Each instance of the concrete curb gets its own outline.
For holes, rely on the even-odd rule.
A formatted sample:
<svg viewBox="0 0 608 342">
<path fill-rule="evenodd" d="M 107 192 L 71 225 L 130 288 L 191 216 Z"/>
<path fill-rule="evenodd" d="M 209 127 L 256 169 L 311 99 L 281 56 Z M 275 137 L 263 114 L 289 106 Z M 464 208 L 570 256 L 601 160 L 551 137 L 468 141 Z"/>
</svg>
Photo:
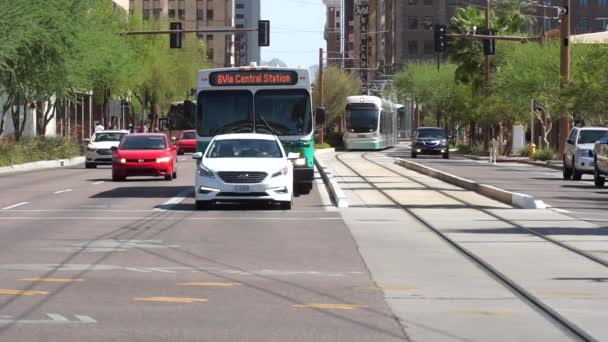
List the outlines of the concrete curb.
<svg viewBox="0 0 608 342">
<path fill-rule="evenodd" d="M 552 164 L 547 161 L 544 162 L 531 160 L 522 160 L 517 162 L 519 162 L 519 163 L 536 166 L 554 169 L 555 170 L 562 170 L 562 166 L 560 165 L 558 165 Z"/>
<path fill-rule="evenodd" d="M 56 168 L 71 166 L 81 164 L 85 162 L 85 157 L 81 156 L 82 157 L 76 157 L 69 159 L 65 159 L 33 162 L 3 167 L 0 167 L 0 174 L 24 172 Z"/>
<path fill-rule="evenodd" d="M 399 158 L 394 163 L 411 170 L 433 177 L 462 188 L 479 193 L 493 199 L 525 209 L 545 209 L 546 207 L 543 201 L 526 194 L 517 193 L 505 190 L 485 184 L 481 184 L 444 172 L 410 161 Z"/>
<path fill-rule="evenodd" d="M 333 176 L 332 173 L 327 170 L 327 168 L 319 158 L 314 158 L 315 164 L 323 180 L 327 186 L 329 190 L 330 194 L 339 208 L 344 208 L 348 207 L 348 201 L 346 196 L 342 190 L 338 183 Z"/>
</svg>

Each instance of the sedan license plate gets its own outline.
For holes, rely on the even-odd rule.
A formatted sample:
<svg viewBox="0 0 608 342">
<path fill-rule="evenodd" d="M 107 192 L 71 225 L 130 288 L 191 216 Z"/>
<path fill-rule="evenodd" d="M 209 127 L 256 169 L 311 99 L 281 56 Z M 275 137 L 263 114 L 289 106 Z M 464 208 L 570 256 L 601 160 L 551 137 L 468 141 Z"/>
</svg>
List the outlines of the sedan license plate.
<svg viewBox="0 0 608 342">
<path fill-rule="evenodd" d="M 235 192 L 248 192 L 250 189 L 249 185 L 236 185 L 235 188 Z"/>
</svg>

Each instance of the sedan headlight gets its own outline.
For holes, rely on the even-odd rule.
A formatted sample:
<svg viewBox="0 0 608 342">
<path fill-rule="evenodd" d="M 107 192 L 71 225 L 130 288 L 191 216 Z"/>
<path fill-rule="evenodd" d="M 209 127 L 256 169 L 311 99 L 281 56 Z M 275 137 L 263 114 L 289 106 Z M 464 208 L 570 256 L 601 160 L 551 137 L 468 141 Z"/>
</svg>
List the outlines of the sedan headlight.
<svg viewBox="0 0 608 342">
<path fill-rule="evenodd" d="M 581 157 L 593 157 L 593 152 L 592 150 L 582 149 L 577 149 L 577 155 Z"/>
<path fill-rule="evenodd" d="M 124 158 L 114 158 L 113 161 L 123 164 L 126 163 L 127 160 Z"/>
<path fill-rule="evenodd" d="M 213 178 L 215 177 L 213 171 L 210 170 L 205 167 L 201 164 L 199 167 L 199 175 L 202 177 Z"/>
<path fill-rule="evenodd" d="M 445 145 L 446 143 L 447 145 L 447 140 L 446 139 L 442 139 L 441 142 L 441 144 Z"/>
<path fill-rule="evenodd" d="M 171 159 L 171 157 L 160 157 L 162 158 L 157 158 L 156 161 L 158 163 L 162 163 L 169 162 Z"/>
<path fill-rule="evenodd" d="M 272 178 L 280 176 L 284 176 L 288 174 L 288 167 L 286 166 L 280 170 L 272 174 Z"/>
<path fill-rule="evenodd" d="M 88 145 L 87 147 L 87 151 L 90 152 L 94 152 L 98 149 L 96 147 L 92 145 Z"/>
</svg>

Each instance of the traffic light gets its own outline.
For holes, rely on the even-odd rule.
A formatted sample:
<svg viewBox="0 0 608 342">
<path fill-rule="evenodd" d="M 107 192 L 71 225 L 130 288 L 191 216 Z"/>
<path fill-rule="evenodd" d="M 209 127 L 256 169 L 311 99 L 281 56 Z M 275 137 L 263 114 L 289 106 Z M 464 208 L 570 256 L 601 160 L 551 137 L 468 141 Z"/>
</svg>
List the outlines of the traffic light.
<svg viewBox="0 0 608 342">
<path fill-rule="evenodd" d="M 182 47 L 182 34 L 180 33 L 171 33 L 170 36 L 170 48 L 175 49 L 183 48 Z M 170 30 L 182 30 L 182 24 L 179 22 L 174 22 L 170 23 Z"/>
<path fill-rule="evenodd" d="M 444 52 L 447 48 L 447 26 L 445 25 L 440 25 L 438 24 L 434 26 L 434 51 L 438 53 Z"/>
<path fill-rule="evenodd" d="M 495 39 L 484 39 L 483 41 L 483 45 L 484 55 L 494 55 L 495 53 Z M 484 34 L 493 36 L 494 34 L 494 30 L 485 30 Z"/>
<path fill-rule="evenodd" d="M 262 47 L 269 46 L 270 41 L 269 32 L 270 21 L 268 20 L 259 20 L 258 23 L 258 46 Z"/>
</svg>

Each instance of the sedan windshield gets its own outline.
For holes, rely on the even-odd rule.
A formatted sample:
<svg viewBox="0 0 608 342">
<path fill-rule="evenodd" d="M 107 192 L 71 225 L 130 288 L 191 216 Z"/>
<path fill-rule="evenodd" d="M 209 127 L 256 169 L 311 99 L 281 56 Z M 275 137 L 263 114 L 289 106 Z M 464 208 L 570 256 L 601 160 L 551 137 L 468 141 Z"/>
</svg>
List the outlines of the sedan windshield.
<svg viewBox="0 0 608 342">
<path fill-rule="evenodd" d="M 275 140 L 247 139 L 231 139 L 227 140 L 216 140 L 210 147 L 207 153 L 207 158 L 281 158 L 282 154 L 280 148 Z"/>
<path fill-rule="evenodd" d="M 119 149 L 124 150 L 161 150 L 166 148 L 165 139 L 161 136 L 127 136 L 122 142 L 119 147 Z"/>
<path fill-rule="evenodd" d="M 423 129 L 419 129 L 417 132 L 417 138 L 426 138 L 445 139 L 446 137 L 445 132 L 443 129 L 439 128 L 427 128 Z"/>
<path fill-rule="evenodd" d="M 256 132 L 267 133 L 279 135 L 303 135 L 312 132 L 311 108 L 309 92 L 303 89 L 291 90 L 261 90 L 256 92 L 255 99 L 256 121 Z"/>
<path fill-rule="evenodd" d="M 367 133 L 376 131 L 378 126 L 378 122 L 379 110 L 374 107 L 357 107 L 351 106 L 347 109 L 346 116 L 346 128 L 349 132 L 360 133 Z"/>
<path fill-rule="evenodd" d="M 203 91 L 199 93 L 198 101 L 197 120 L 198 134 L 206 137 L 229 133 L 249 133 L 253 132 L 252 116 L 253 110 L 253 96 L 250 91 L 242 90 L 231 90 L 229 91 Z"/>
<path fill-rule="evenodd" d="M 607 135 L 608 131 L 604 130 L 581 130 L 579 134 L 578 140 L 578 144 L 583 144 L 594 143 L 596 142 Z"/>
<path fill-rule="evenodd" d="M 93 142 L 113 142 L 120 141 L 120 139 L 127 133 L 117 133 L 105 132 L 95 133 L 93 140 Z"/>
<path fill-rule="evenodd" d="M 184 132 L 182 136 L 182 139 L 196 139 L 196 133 L 194 132 Z"/>
</svg>

